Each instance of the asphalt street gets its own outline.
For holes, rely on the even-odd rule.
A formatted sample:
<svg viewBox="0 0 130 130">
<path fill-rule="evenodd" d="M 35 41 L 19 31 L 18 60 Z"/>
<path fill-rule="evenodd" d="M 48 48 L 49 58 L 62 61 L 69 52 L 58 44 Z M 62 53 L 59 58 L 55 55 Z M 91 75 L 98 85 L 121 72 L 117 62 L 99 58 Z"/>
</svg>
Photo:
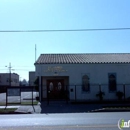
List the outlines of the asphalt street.
<svg viewBox="0 0 130 130">
<path fill-rule="evenodd" d="M 119 130 L 118 125 L 117 127 L 118 121 L 121 119 L 125 119 L 123 120 L 128 121 L 130 118 L 130 112 L 111 112 L 107 113 L 78 113 L 52 114 L 31 114 L 25 115 L 1 115 L 0 118 L 0 130 L 41 130 L 111 130 Z"/>
</svg>

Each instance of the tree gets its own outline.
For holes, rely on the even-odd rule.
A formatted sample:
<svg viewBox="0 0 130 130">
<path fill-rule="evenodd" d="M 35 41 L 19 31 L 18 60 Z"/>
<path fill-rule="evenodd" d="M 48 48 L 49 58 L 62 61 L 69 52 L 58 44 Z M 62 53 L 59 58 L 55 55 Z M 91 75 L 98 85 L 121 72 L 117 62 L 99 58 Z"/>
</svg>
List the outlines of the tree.
<svg viewBox="0 0 130 130">
<path fill-rule="evenodd" d="M 23 86 L 27 86 L 27 82 L 26 79 L 23 79 L 22 84 Z"/>
<path fill-rule="evenodd" d="M 124 95 L 124 93 L 120 91 L 118 91 L 117 90 L 116 95 L 118 98 L 118 100 L 122 100 L 122 98 Z"/>
</svg>

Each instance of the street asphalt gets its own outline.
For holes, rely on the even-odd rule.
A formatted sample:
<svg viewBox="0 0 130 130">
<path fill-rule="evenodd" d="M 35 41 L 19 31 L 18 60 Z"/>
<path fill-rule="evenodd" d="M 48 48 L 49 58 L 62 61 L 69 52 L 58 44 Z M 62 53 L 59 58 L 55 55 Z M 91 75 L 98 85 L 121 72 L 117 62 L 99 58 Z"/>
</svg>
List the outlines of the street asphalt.
<svg viewBox="0 0 130 130">
<path fill-rule="evenodd" d="M 129 115 L 130 113 L 128 112 L 106 112 L 102 113 L 98 112 L 96 113 L 71 113 L 45 114 L 30 114 L 26 115 L 26 114 L 5 115 L 1 115 L 0 118 L 0 130 L 41 130 L 119 130 L 118 125 L 122 122 L 118 122 L 122 119 L 127 122 L 130 120 Z"/>
</svg>

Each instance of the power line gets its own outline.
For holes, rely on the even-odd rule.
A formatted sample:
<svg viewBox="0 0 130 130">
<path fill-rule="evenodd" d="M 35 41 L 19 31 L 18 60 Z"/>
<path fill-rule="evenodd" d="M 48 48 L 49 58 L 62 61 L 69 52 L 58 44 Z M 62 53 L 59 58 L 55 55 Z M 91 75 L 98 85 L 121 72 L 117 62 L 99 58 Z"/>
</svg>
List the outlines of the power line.
<svg viewBox="0 0 130 130">
<path fill-rule="evenodd" d="M 11 67 L 36 67 L 33 65 L 28 66 L 26 65 L 14 65 Z M 6 66 L 3 66 L 1 64 L 0 68 L 3 67 L 2 68 Z"/>
<path fill-rule="evenodd" d="M 30 69 L 14 69 L 18 71 L 20 70 L 21 71 L 30 71 Z"/>
<path fill-rule="evenodd" d="M 63 29 L 59 30 L 61 29 L 57 30 L 58 29 L 50 30 L 0 30 L 1 33 L 20 33 L 33 32 L 31 33 L 38 32 L 71 32 L 86 31 L 113 31 L 126 30 L 130 30 L 130 28 L 101 28 L 99 29 Z"/>
<path fill-rule="evenodd" d="M 13 66 L 16 68 L 20 68 L 18 67 L 22 68 L 24 67 L 28 67 L 31 68 L 36 66 Z"/>
<path fill-rule="evenodd" d="M 30 69 L 14 69 L 14 71 L 30 71 Z M 0 69 L 1 70 L 8 70 L 6 69 Z"/>
</svg>

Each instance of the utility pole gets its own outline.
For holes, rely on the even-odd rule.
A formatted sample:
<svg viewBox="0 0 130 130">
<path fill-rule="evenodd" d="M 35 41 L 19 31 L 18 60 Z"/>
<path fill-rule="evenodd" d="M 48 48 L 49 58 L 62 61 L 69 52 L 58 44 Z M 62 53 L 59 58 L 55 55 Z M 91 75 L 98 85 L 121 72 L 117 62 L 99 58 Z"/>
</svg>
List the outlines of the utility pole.
<svg viewBox="0 0 130 130">
<path fill-rule="evenodd" d="M 4 66 L 7 67 L 8 67 L 9 71 L 9 86 L 11 86 L 11 70 L 12 66 L 11 68 L 11 63 L 9 63 L 9 66 Z"/>
<path fill-rule="evenodd" d="M 12 66 L 11 68 L 11 63 L 9 63 L 9 86 L 11 86 L 11 70 Z"/>
</svg>

